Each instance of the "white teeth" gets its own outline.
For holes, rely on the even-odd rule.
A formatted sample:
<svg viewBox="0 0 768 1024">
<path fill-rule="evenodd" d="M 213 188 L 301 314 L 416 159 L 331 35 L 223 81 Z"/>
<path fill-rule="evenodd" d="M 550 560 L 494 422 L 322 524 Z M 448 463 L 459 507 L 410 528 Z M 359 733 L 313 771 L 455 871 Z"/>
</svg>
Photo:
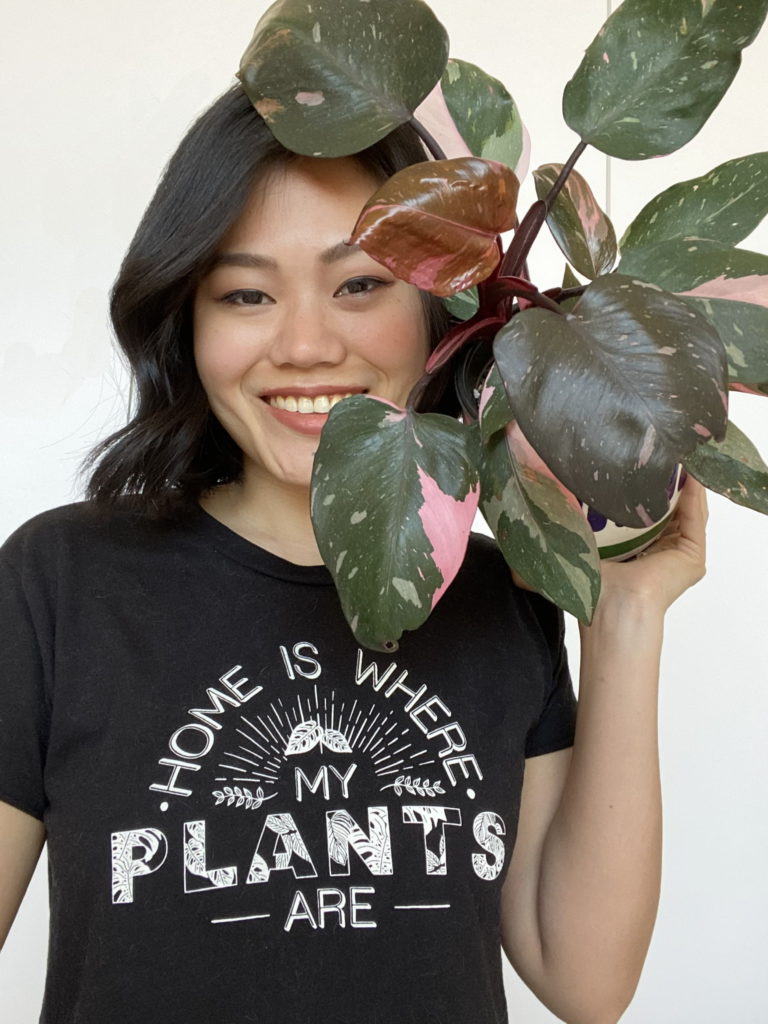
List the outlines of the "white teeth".
<svg viewBox="0 0 768 1024">
<path fill-rule="evenodd" d="M 270 396 L 268 400 L 271 406 L 291 412 L 323 414 L 328 413 L 333 406 L 343 399 L 351 397 L 353 393 L 331 394 L 317 396 L 313 399 L 307 396 Z"/>
</svg>

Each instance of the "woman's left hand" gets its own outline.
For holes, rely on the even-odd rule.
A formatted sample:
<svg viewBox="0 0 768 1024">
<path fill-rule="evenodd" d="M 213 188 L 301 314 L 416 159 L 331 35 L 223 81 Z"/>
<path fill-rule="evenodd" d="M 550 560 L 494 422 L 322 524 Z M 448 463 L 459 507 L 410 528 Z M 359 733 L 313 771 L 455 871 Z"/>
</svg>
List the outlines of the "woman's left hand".
<svg viewBox="0 0 768 1024">
<path fill-rule="evenodd" d="M 633 560 L 625 562 L 602 562 L 602 585 L 598 608 L 605 607 L 608 603 L 631 595 L 648 600 L 664 611 L 686 590 L 705 575 L 707 504 L 706 489 L 689 474 L 670 522 L 655 542 Z"/>
</svg>

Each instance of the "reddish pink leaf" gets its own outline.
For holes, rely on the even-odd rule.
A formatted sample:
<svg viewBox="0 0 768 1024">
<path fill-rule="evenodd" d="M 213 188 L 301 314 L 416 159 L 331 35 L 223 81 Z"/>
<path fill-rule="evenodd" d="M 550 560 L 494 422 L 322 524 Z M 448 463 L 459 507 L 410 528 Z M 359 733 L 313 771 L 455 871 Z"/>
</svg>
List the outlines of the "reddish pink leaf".
<svg viewBox="0 0 768 1024">
<path fill-rule="evenodd" d="M 499 263 L 498 235 L 513 228 L 519 183 L 513 172 L 503 164 L 471 157 L 451 160 L 426 162 L 405 168 L 386 182 L 366 205 L 350 239 L 398 276 L 422 289 L 443 297 L 462 291 L 488 278 Z"/>
</svg>

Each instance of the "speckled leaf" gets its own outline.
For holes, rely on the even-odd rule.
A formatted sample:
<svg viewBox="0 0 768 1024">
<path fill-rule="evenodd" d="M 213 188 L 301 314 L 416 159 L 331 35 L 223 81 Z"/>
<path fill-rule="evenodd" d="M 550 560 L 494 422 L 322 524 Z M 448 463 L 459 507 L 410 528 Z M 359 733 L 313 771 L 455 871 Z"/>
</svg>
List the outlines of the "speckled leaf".
<svg viewBox="0 0 768 1024">
<path fill-rule="evenodd" d="M 408 412 L 372 396 L 354 396 L 333 408 L 322 434 L 314 465 L 312 485 L 312 517 L 320 551 L 335 580 L 344 613 L 359 643 L 376 650 L 394 650 L 403 631 L 417 629 L 426 619 L 455 576 L 462 562 L 479 497 L 477 471 L 470 451 L 471 431 L 449 416 Z"/>
<path fill-rule="evenodd" d="M 562 285 L 562 289 L 567 289 L 583 287 L 583 282 L 577 278 L 570 264 L 566 264 Z M 559 303 L 560 308 L 566 312 L 571 312 L 579 301 L 579 297 L 574 297 Z"/>
<path fill-rule="evenodd" d="M 729 384 L 748 385 L 751 391 L 768 395 L 768 308 L 750 303 L 719 299 L 707 299 L 685 298 L 691 305 L 705 315 L 717 330 L 725 347 L 728 363 Z"/>
<path fill-rule="evenodd" d="M 513 423 L 508 430 L 496 433 L 483 448 L 480 470 L 481 486 L 481 510 L 496 538 L 508 564 L 531 586 L 557 605 L 585 622 L 590 622 L 600 590 L 600 565 L 595 539 L 580 508 L 570 503 L 548 473 L 542 471 L 541 462 Z"/>
<path fill-rule="evenodd" d="M 411 165 L 390 178 L 366 204 L 351 236 L 366 252 L 401 278 L 422 289 L 444 297 L 466 289 L 490 276 L 501 258 L 496 236 L 514 227 L 519 183 L 512 171 L 502 164 L 470 157 Z"/>
<path fill-rule="evenodd" d="M 701 446 L 684 461 L 684 466 L 693 476 L 710 489 L 725 496 L 734 502 L 768 515 L 768 469 L 753 444 L 733 423 L 729 423 L 725 439 L 720 444 L 712 441 Z"/>
<path fill-rule="evenodd" d="M 329 157 L 353 154 L 371 145 L 405 122 L 442 76 L 448 57 L 448 34 L 424 1 L 414 0 L 276 0 L 259 21 L 240 65 L 238 76 L 252 102 L 279 141 L 289 149 L 302 154 Z"/>
<path fill-rule="evenodd" d="M 609 272 L 614 266 L 617 255 L 617 242 L 614 228 L 610 220 L 599 206 L 589 185 L 577 171 L 573 170 L 554 204 L 547 223 L 559 247 L 569 261 L 581 274 L 590 279 Z M 557 180 L 563 167 L 560 163 L 544 165 L 533 172 L 537 195 L 544 200 Z"/>
<path fill-rule="evenodd" d="M 475 156 L 505 164 L 514 170 L 518 170 L 526 149 L 526 133 L 516 104 L 503 84 L 474 64 L 456 59 L 449 59 L 441 81 L 441 87 L 449 112 L 461 135 Z"/>
<path fill-rule="evenodd" d="M 768 213 L 768 152 L 760 152 L 732 160 L 718 166 L 705 175 L 671 186 L 648 203 L 630 225 L 621 241 L 622 254 L 650 244 L 677 238 L 694 237 L 716 240 L 728 246 L 736 245 L 754 230 Z"/>
<path fill-rule="evenodd" d="M 470 319 L 478 312 L 479 306 L 479 300 L 477 288 L 473 288 L 460 292 L 446 299 L 446 305 L 449 312 L 452 316 L 461 321 L 465 322 Z"/>
<path fill-rule="evenodd" d="M 631 251 L 623 255 L 618 268 L 619 272 L 642 278 L 667 290 L 697 297 L 721 298 L 755 303 L 768 307 L 768 256 L 742 249 L 735 249 L 716 241 L 694 238 L 685 238 L 662 242 Z"/>
<path fill-rule="evenodd" d="M 741 63 L 741 50 L 754 40 L 768 12 L 768 0 L 624 0 L 591 43 L 577 72 L 565 88 L 563 110 L 566 122 L 583 140 L 610 155 L 626 159 L 639 159 L 674 152 L 696 135 L 727 91 Z"/>
<path fill-rule="evenodd" d="M 486 378 L 480 395 L 479 406 L 479 427 L 482 440 L 487 443 L 498 431 L 503 430 L 514 420 L 514 413 L 504 386 L 502 378 L 498 368 L 494 362 Z"/>
<path fill-rule="evenodd" d="M 726 420 L 726 359 L 721 341 L 709 322 L 682 300 L 651 285 L 617 274 L 600 277 L 589 287 L 572 314 L 563 315 L 535 308 L 518 315 L 495 337 L 494 355 L 521 429 L 559 480 L 579 499 L 618 524 L 640 528 L 662 518 L 668 510 L 666 488 L 674 465 L 705 439 L 724 436 Z"/>
</svg>

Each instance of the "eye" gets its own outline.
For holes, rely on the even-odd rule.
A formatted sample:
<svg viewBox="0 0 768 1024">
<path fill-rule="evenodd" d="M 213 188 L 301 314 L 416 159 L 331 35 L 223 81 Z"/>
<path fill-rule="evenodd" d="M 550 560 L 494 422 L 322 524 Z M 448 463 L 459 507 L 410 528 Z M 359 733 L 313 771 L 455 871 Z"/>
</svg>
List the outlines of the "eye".
<svg viewBox="0 0 768 1024">
<path fill-rule="evenodd" d="M 337 291 L 335 295 L 339 296 L 344 295 L 354 295 L 367 294 L 381 287 L 388 287 L 392 282 L 373 277 L 358 277 L 345 282 Z"/>
<path fill-rule="evenodd" d="M 231 292 L 222 297 L 221 301 L 229 304 L 241 306 L 257 306 L 272 303 L 273 301 L 267 294 L 262 291 L 254 289 L 239 289 Z"/>
</svg>

